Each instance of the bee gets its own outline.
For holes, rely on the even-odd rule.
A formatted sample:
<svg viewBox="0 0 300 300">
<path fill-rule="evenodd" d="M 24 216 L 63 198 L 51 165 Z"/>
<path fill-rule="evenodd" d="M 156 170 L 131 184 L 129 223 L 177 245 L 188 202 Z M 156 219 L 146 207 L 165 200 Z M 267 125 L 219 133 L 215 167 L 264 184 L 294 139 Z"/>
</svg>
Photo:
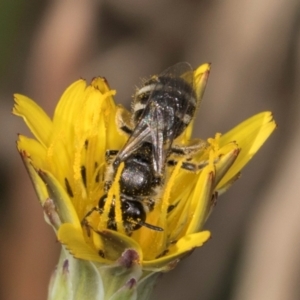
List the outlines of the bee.
<svg viewBox="0 0 300 300">
<path fill-rule="evenodd" d="M 194 89 L 194 77 L 192 67 L 187 63 L 178 63 L 146 82 L 143 87 L 136 92 L 132 106 L 132 118 L 130 124 L 123 119 L 119 120 L 118 128 L 130 136 L 121 150 L 108 150 L 106 154 L 108 165 L 105 176 L 105 193 L 100 199 L 97 207 L 93 208 L 85 217 L 89 216 L 94 211 L 103 212 L 108 192 L 114 180 L 120 164 L 125 163 L 119 181 L 122 216 L 124 228 L 129 235 L 142 226 L 158 231 L 164 230 L 146 222 L 147 213 L 152 210 L 161 193 L 165 181 L 167 165 L 176 165 L 176 160 L 170 160 L 171 154 L 186 155 L 197 151 L 202 147 L 202 143 L 184 147 L 175 145 L 174 140 L 181 135 L 193 119 L 200 100 Z M 118 225 L 115 219 L 115 204 L 113 200 L 109 213 L 108 229 L 117 230 Z M 195 170 L 195 166 L 191 163 L 185 162 L 182 167 L 189 170 Z"/>
</svg>

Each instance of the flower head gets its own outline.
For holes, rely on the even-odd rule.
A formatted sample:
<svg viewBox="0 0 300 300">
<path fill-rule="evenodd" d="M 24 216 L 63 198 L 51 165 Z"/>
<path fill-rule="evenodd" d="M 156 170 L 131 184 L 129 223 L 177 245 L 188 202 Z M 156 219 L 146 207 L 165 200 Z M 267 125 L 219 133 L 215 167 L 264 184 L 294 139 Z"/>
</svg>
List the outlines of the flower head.
<svg viewBox="0 0 300 300">
<path fill-rule="evenodd" d="M 105 79 L 100 77 L 92 80 L 90 86 L 83 80 L 76 81 L 63 94 L 57 106 L 52 121 L 37 104 L 25 96 L 16 94 L 13 113 L 22 117 L 34 135 L 34 139 L 19 135 L 17 146 L 26 167 L 30 175 L 48 222 L 52 225 L 63 248 L 63 258 L 60 265 L 63 270 L 69 269 L 69 262 L 85 271 L 80 273 L 90 277 L 88 287 L 81 288 L 80 292 L 106 290 L 105 295 L 125 295 L 123 299 L 130 299 L 134 293 L 146 291 L 145 283 L 150 277 L 155 279 L 158 272 L 171 270 L 186 255 L 195 248 L 203 245 L 210 237 L 210 232 L 205 230 L 203 226 L 214 206 L 219 195 L 228 189 L 239 176 L 240 172 L 269 136 L 276 126 L 271 113 L 267 112 L 261 113 L 245 121 L 224 135 L 217 134 L 206 142 L 197 140 L 191 140 L 193 121 L 176 140 L 176 144 L 188 146 L 201 144 L 200 149 L 188 157 L 178 156 L 175 163 L 166 168 L 166 176 L 161 192 L 155 201 L 153 209 L 147 213 L 146 222 L 151 225 L 128 232 L 124 224 L 123 205 L 120 195 L 120 178 L 125 163 L 119 165 L 108 191 L 105 203 L 99 209 L 99 200 L 105 194 L 106 176 L 111 163 L 106 157 L 107 150 L 121 150 L 129 137 L 120 128 L 120 122 L 131 117 L 131 113 L 121 106 L 115 104 L 113 98 L 115 91 L 110 89 Z M 204 64 L 193 72 L 197 97 L 201 98 L 205 88 L 210 68 L 210 64 Z M 110 289 L 115 273 L 122 268 L 122 275 L 116 284 L 121 289 Z M 107 225 L 113 214 L 116 230 L 109 229 Z M 96 277 L 101 283 L 101 288 L 95 283 Z M 106 276 L 100 276 L 105 270 Z"/>
</svg>

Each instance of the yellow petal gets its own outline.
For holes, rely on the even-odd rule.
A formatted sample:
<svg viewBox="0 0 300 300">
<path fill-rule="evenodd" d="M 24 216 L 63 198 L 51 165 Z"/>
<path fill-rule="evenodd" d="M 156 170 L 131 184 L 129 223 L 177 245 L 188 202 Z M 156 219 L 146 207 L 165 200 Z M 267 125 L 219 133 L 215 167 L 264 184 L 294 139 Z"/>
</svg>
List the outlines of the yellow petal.
<svg viewBox="0 0 300 300">
<path fill-rule="evenodd" d="M 111 91 L 111 90 L 107 81 L 106 78 L 102 77 L 97 77 L 93 79 L 91 85 L 97 89 L 103 94 L 105 94 Z"/>
<path fill-rule="evenodd" d="M 64 223 L 59 229 L 57 235 L 58 240 L 66 247 L 75 258 L 98 262 L 103 264 L 112 263 L 106 259 L 102 258 L 99 253 L 97 253 L 96 249 L 91 246 L 92 245 L 87 244 L 84 238 L 81 228 L 76 227 L 72 224 Z"/>
<path fill-rule="evenodd" d="M 40 169 L 45 169 L 47 165 L 45 157 L 46 157 L 46 148 L 36 140 L 20 135 L 19 136 L 17 143 L 17 147 L 19 152 L 21 153 L 25 151 L 27 156 L 29 156 L 34 165 L 37 169 L 42 168 Z"/>
<path fill-rule="evenodd" d="M 121 234 L 115 231 L 107 230 L 100 231 L 96 232 L 91 230 L 90 233 L 92 236 L 93 243 L 87 243 L 83 235 L 82 229 L 77 228 L 72 224 L 63 224 L 59 229 L 58 234 L 58 238 L 61 243 L 63 243 L 70 252 L 75 257 L 81 259 L 94 261 L 104 263 L 114 263 L 121 258 L 123 252 L 127 249 L 134 249 L 137 253 L 140 260 L 142 260 L 142 252 L 139 245 L 135 241 L 129 237 Z"/>
<path fill-rule="evenodd" d="M 168 271 L 174 268 L 181 258 L 187 254 L 192 250 L 197 247 L 202 246 L 210 237 L 210 231 L 204 231 L 196 233 L 185 236 L 178 241 L 175 245 L 171 245 L 166 255 L 163 256 L 154 260 L 147 261 L 143 261 L 143 270 L 164 271 Z"/>
<path fill-rule="evenodd" d="M 49 142 L 52 131 L 52 123 L 48 115 L 44 112 L 42 108 L 40 107 L 33 101 L 27 97 L 19 94 L 14 95 L 15 104 L 12 113 L 18 116 L 21 116 L 31 131 L 41 144 L 45 146 L 45 147 L 49 145 Z"/>
<path fill-rule="evenodd" d="M 69 180 L 70 186 L 74 186 L 73 183 L 73 161 L 72 161 L 74 154 L 74 148 L 72 155 L 68 149 L 68 138 L 64 136 L 57 136 L 52 140 L 47 152 L 45 160 L 47 164 L 47 168 L 56 178 L 59 182 L 64 183 L 66 178 Z"/>
<path fill-rule="evenodd" d="M 102 117 L 105 123 L 106 131 L 106 149 L 110 149 L 117 150 L 121 148 L 124 145 L 127 138 L 126 136 L 119 133 L 119 129 L 117 126 L 116 118 L 117 110 L 119 109 L 114 102 L 113 97 L 117 92 L 113 90 L 110 90 L 106 81 L 105 78 L 98 77 L 93 79 L 91 86 L 95 89 L 100 91 L 102 95 L 102 104 L 101 109 L 103 114 Z"/>
<path fill-rule="evenodd" d="M 140 260 L 144 259 L 143 258 L 143 254 L 141 249 L 138 243 L 134 240 L 126 235 L 119 233 L 119 232 L 106 229 L 101 231 L 93 232 L 94 245 L 98 245 L 97 249 L 103 249 L 103 254 L 108 260 L 114 261 L 120 258 L 123 252 L 127 249 L 134 249 L 137 253 Z"/>
<path fill-rule="evenodd" d="M 75 82 L 68 87 L 61 97 L 56 107 L 53 119 L 53 123 L 54 123 L 56 127 L 60 127 L 65 129 L 67 133 L 73 135 L 73 132 L 69 132 L 72 130 L 72 125 L 74 121 L 78 116 L 78 112 L 81 110 L 85 97 L 86 82 L 82 79 Z"/>
<path fill-rule="evenodd" d="M 189 218 L 188 227 L 184 235 L 188 235 L 193 233 L 199 231 L 202 227 L 207 218 L 207 215 L 210 210 L 212 196 L 213 192 L 215 175 L 215 171 L 214 166 L 211 164 L 204 168 L 204 169 L 201 173 L 192 195 L 191 204 L 191 209 L 188 218 Z"/>
<path fill-rule="evenodd" d="M 269 123 L 275 123 L 272 113 L 268 111 L 264 112 L 262 112 L 255 115 L 247 119 L 220 137 L 220 144 L 223 145 L 233 141 L 238 137 L 243 137 L 243 135 L 247 133 L 249 130 L 258 129 L 262 126 Z"/>
<path fill-rule="evenodd" d="M 189 220 L 189 216 L 191 211 L 191 201 L 188 200 L 191 199 L 191 194 L 192 194 L 195 187 L 195 183 L 193 183 L 191 187 L 188 188 L 185 194 L 182 194 L 182 196 L 178 198 L 178 202 L 173 203 L 174 207 L 169 213 L 167 218 L 168 222 L 168 226 L 169 240 L 172 241 L 176 240 L 183 234 L 184 230 L 187 226 Z"/>
<path fill-rule="evenodd" d="M 164 231 L 151 230 L 150 228 L 143 227 L 133 233 L 132 237 L 142 246 L 144 259 L 152 259 L 161 253 L 166 246 L 166 232 Z M 148 214 L 147 219 L 147 223 L 152 225 L 157 226 L 163 229 L 167 227 L 163 225 L 166 223 L 166 213 L 162 207 L 161 203 L 155 205 L 154 210 Z"/>
<path fill-rule="evenodd" d="M 97 184 L 99 187 L 99 181 L 98 183 L 94 176 L 98 176 L 99 168 L 105 165 L 105 155 L 107 148 L 107 132 L 102 111 L 100 114 L 98 126 L 98 133 L 95 135 L 89 135 L 87 141 L 87 145 L 86 150 L 82 152 L 81 163 L 80 167 L 82 165 L 86 167 L 86 176 L 87 190 L 91 191 L 97 189 Z"/>
<path fill-rule="evenodd" d="M 20 153 L 25 166 L 29 174 L 35 189 L 35 190 L 42 205 L 44 205 L 45 202 L 49 197 L 48 191 L 46 185 L 40 177 L 37 172 L 35 168 L 33 167 L 31 159 L 27 152 L 21 150 Z"/>
<path fill-rule="evenodd" d="M 220 188 L 216 189 L 217 195 L 218 196 L 220 196 L 228 190 L 240 177 L 241 173 L 239 172 L 223 185 Z"/>
<path fill-rule="evenodd" d="M 105 113 L 106 120 L 107 124 L 107 149 L 121 149 L 125 143 L 127 141 L 128 137 L 120 132 L 120 130 L 117 126 L 116 117 L 117 111 L 121 109 L 125 111 L 125 108 L 117 107 L 111 97 L 108 97 L 108 98 L 105 104 L 106 104 L 104 113 Z"/>
<path fill-rule="evenodd" d="M 198 109 L 202 99 L 207 83 L 208 78 L 210 70 L 210 65 L 211 64 L 207 63 L 199 66 L 194 72 L 194 82 L 196 94 L 198 101 Z M 190 140 L 192 133 L 195 118 L 193 118 L 189 125 L 184 132 L 181 137 L 178 138 L 178 140 L 185 144 L 186 143 Z"/>
<path fill-rule="evenodd" d="M 53 121 L 53 133 L 51 137 L 51 143 L 48 150 L 47 155 L 48 162 L 51 167 L 50 169 L 59 181 L 63 182 L 66 176 L 74 188 L 73 174 L 74 168 L 73 163 L 75 159 L 74 157 L 84 146 L 85 140 L 81 136 L 77 138 L 78 130 L 75 125 L 78 124 L 80 129 L 82 126 L 82 113 L 84 109 L 84 102 L 86 98 L 86 82 L 83 80 L 78 80 L 67 88 L 61 97 L 55 110 Z"/>
<path fill-rule="evenodd" d="M 66 191 L 52 174 L 47 171 L 43 170 L 39 170 L 39 174 L 42 179 L 46 185 L 48 190 L 49 196 L 54 202 L 61 220 L 64 223 L 72 223 L 76 228 L 81 228 L 81 225 L 74 207 Z"/>
<path fill-rule="evenodd" d="M 211 67 L 211 64 L 207 63 L 200 65 L 194 72 L 195 87 L 197 95 L 197 98 L 201 100 L 203 96 L 207 83 L 208 78 Z"/>
<path fill-rule="evenodd" d="M 217 189 L 222 189 L 222 186 L 227 184 L 226 183 L 230 180 L 244 167 L 259 149 L 274 130 L 276 128 L 276 124 L 271 113 L 269 112 L 263 112 L 252 117 L 242 123 L 234 128 L 230 131 L 223 135 L 220 139 L 220 146 L 224 145 L 230 142 L 236 142 L 241 149 L 241 151 L 238 157 L 233 165 L 228 172 L 220 182 L 217 187 Z"/>
<path fill-rule="evenodd" d="M 223 147 L 218 151 L 217 156 L 220 156 L 220 159 L 215 163 L 216 173 L 215 184 L 219 184 L 218 183 L 224 176 L 231 167 L 236 160 L 240 152 L 240 149 L 239 149 L 237 144 L 233 142 L 228 144 Z"/>
</svg>

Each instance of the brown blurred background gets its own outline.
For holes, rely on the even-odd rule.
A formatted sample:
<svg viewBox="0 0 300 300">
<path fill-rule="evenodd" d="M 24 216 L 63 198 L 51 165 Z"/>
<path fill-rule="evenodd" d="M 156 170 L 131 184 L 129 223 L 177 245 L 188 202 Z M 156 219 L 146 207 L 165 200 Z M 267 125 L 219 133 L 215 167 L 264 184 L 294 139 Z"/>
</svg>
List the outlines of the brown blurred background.
<svg viewBox="0 0 300 300">
<path fill-rule="evenodd" d="M 204 62 L 212 62 L 212 70 L 204 99 L 199 112 L 194 135 L 203 138 L 226 131 L 247 117 L 264 110 L 272 110 L 279 126 L 271 138 L 245 170 L 241 179 L 220 200 L 206 226 L 214 236 L 203 248 L 197 250 L 173 271 L 163 276 L 156 288 L 153 299 L 194 300 L 289 300 L 300 299 L 300 192 L 299 158 L 300 134 L 300 0 L 236 0 L 218 1 L 214 0 L 106 1 L 37 1 L 19 1 L 1 0 L 0 7 L 0 175 L 0 215 L 1 246 L 0 251 L 0 300 L 46 300 L 48 281 L 57 261 L 59 246 L 51 229 L 44 221 L 42 211 L 15 147 L 16 133 L 29 133 L 20 119 L 11 116 L 12 94 L 16 92 L 26 94 L 37 102 L 51 115 L 61 93 L 73 81 L 81 77 L 88 79 L 98 75 L 106 76 L 112 88 L 119 91 L 115 99 L 128 107 L 135 87 L 141 84 L 141 79 L 160 72 L 179 61 L 188 61 L 195 67 Z"/>
</svg>

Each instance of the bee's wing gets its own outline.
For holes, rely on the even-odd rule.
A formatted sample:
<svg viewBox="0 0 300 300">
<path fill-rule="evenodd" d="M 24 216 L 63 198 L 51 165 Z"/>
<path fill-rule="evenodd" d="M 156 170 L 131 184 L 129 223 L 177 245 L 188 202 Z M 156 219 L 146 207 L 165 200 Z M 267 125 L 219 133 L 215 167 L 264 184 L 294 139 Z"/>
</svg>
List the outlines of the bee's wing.
<svg viewBox="0 0 300 300">
<path fill-rule="evenodd" d="M 152 128 L 157 128 L 152 137 L 153 143 L 153 165 L 156 172 L 160 175 L 162 175 L 165 166 L 165 162 L 174 140 L 178 135 L 180 125 L 176 120 L 184 118 L 187 112 L 187 105 L 184 107 L 177 107 L 176 103 L 172 101 L 168 107 L 162 107 L 158 108 L 153 111 L 153 122 Z M 154 97 L 156 92 L 161 95 L 169 95 L 169 97 L 180 97 L 181 92 L 185 93 L 184 98 L 188 100 L 195 96 L 194 93 L 194 83 L 193 70 L 190 64 L 186 62 L 181 62 L 172 66 L 160 74 L 160 78 L 164 78 L 166 80 L 161 89 L 154 89 L 151 96 Z M 162 123 L 165 127 L 165 131 L 162 130 Z M 157 124 L 153 123 L 157 122 Z"/>
<path fill-rule="evenodd" d="M 141 118 L 127 142 L 123 148 L 119 152 L 117 156 L 119 161 L 123 161 L 141 146 L 145 141 L 152 145 L 152 158 L 154 171 L 159 174 L 161 174 L 163 169 L 164 162 L 166 157 L 166 153 L 165 149 L 170 147 L 170 145 L 165 145 L 170 141 L 165 139 L 164 133 L 160 126 L 164 125 L 168 121 L 167 117 L 162 110 L 161 107 L 154 102 L 150 102 L 147 106 L 147 113 L 146 111 L 147 118 Z"/>
<path fill-rule="evenodd" d="M 166 140 L 164 132 L 162 128 L 168 121 L 168 115 L 164 111 L 161 106 L 157 105 L 154 101 L 149 104 L 149 111 L 148 113 L 149 117 L 150 139 L 152 147 L 152 159 L 154 171 L 156 175 L 161 176 L 163 172 L 165 160 L 167 154 L 166 149 L 170 147 L 165 144 L 170 142 Z"/>
<path fill-rule="evenodd" d="M 194 91 L 194 77 L 193 70 L 190 64 L 186 62 L 181 62 L 169 68 L 162 73 L 159 77 L 163 83 L 162 88 L 158 86 L 155 87 L 151 94 L 153 98 L 157 92 L 161 95 L 167 95 L 174 98 L 183 97 L 185 101 L 184 105 L 180 107 L 177 106 L 175 101 L 170 103 L 170 107 L 165 112 L 165 118 L 172 115 L 172 114 L 169 110 L 173 111 L 173 117 L 176 117 L 180 119 L 186 115 L 187 111 L 189 101 L 190 102 L 195 102 L 195 106 L 198 105 L 195 92 Z M 176 136 L 178 129 L 178 123 L 170 117 L 170 122 L 175 122 L 171 125 L 170 123 L 168 126 L 174 128 L 173 133 L 170 133 L 170 139 L 172 139 L 172 135 Z"/>
<path fill-rule="evenodd" d="M 178 126 L 175 122 L 175 117 L 183 117 L 186 113 L 186 109 L 171 104 L 167 107 L 160 104 L 164 97 L 172 97 L 172 94 L 176 94 L 180 91 L 184 90 L 183 85 L 189 86 L 189 89 L 185 89 L 186 98 L 192 97 L 193 91 L 193 71 L 191 66 L 187 63 L 179 63 L 166 70 L 158 76 L 158 81 L 151 93 L 145 107 L 144 111 L 139 120 L 133 132 L 125 145 L 118 154 L 118 160 L 123 161 L 130 155 L 140 147 L 143 142 L 148 142 L 152 145 L 153 159 L 153 166 L 154 170 L 159 176 L 162 175 L 166 158 L 175 137 L 177 136 Z M 175 80 L 179 78 L 182 80 Z"/>
<path fill-rule="evenodd" d="M 119 160 L 119 161 L 123 161 L 135 151 L 140 147 L 143 142 L 150 142 L 151 140 L 151 134 L 149 125 L 145 122 L 141 120 L 135 128 L 124 146 L 119 152 L 117 156 Z"/>
</svg>

